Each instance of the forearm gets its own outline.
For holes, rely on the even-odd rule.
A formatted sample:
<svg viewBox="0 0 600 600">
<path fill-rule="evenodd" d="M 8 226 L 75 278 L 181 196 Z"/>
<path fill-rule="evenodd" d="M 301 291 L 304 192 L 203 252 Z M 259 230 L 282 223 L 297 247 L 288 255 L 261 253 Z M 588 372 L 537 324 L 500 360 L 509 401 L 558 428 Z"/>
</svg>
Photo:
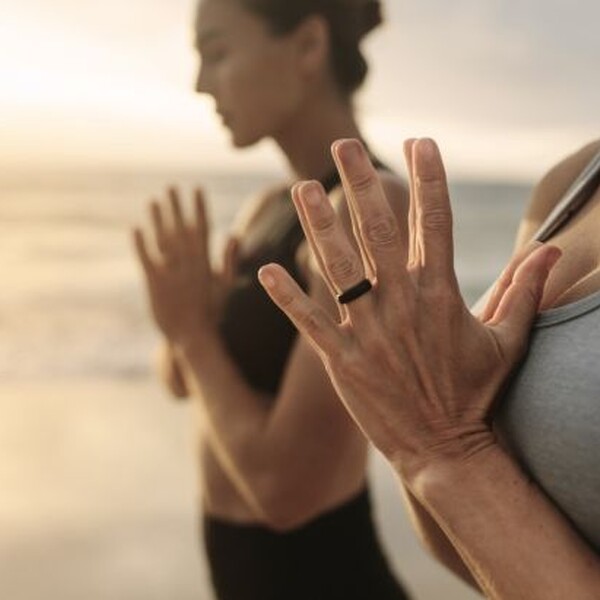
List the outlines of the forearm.
<svg viewBox="0 0 600 600">
<path fill-rule="evenodd" d="M 198 343 L 192 342 L 173 346 L 176 359 L 182 369 L 185 382 L 198 412 L 203 431 L 222 467 L 239 490 L 258 512 L 264 513 L 263 489 L 270 488 L 268 478 L 275 475 L 278 467 L 276 462 L 279 455 L 268 436 L 269 406 L 272 402 L 254 390 L 246 383 L 226 352 L 220 340 L 215 337 L 211 339 L 205 339 Z"/>
<path fill-rule="evenodd" d="M 409 482 L 410 489 L 433 516 L 454 545 L 488 597 L 498 600 L 549 600 L 554 599 L 591 600 L 598 597 L 600 586 L 600 561 L 597 555 L 581 538 L 560 512 L 524 474 L 520 467 L 498 446 L 492 446 L 468 459 L 454 458 L 430 464 Z"/>
<path fill-rule="evenodd" d="M 171 344 L 165 341 L 161 345 L 158 350 L 157 355 L 156 365 L 159 377 L 167 389 L 174 397 L 181 400 L 188 398 L 189 394 L 180 368 L 175 357 L 175 353 Z"/>
<path fill-rule="evenodd" d="M 405 485 L 401 484 L 401 489 L 412 524 L 422 544 L 436 560 L 445 566 L 468 585 L 480 591 L 479 585 L 460 555 L 446 534 L 415 496 Z"/>
<path fill-rule="evenodd" d="M 196 349 L 179 350 L 187 377 L 187 384 L 199 410 L 205 434 L 218 460 L 232 482 L 260 517 L 272 527 L 283 530 L 292 529 L 322 512 L 324 506 L 333 506 L 352 489 L 364 482 L 365 442 L 339 401 L 319 358 L 309 346 L 299 339 L 291 354 L 278 394 L 273 398 L 266 398 L 255 392 L 243 379 L 221 344 L 206 344 Z"/>
</svg>

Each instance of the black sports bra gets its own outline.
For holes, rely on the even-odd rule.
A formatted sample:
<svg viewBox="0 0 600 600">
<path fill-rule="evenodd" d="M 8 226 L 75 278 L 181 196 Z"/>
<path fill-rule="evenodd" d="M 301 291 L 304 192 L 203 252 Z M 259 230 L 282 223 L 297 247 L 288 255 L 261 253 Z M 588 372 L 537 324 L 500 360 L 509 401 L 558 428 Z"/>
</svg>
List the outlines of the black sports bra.
<svg viewBox="0 0 600 600">
<path fill-rule="evenodd" d="M 287 318 L 272 302 L 258 281 L 257 272 L 260 267 L 273 261 L 284 267 L 306 292 L 307 284 L 296 263 L 296 254 L 305 237 L 290 197 L 290 192 L 286 190 L 280 200 L 289 206 L 289 211 L 269 228 L 259 249 L 240 263 L 236 282 L 227 299 L 220 327 L 220 331 L 227 350 L 247 382 L 254 389 L 272 395 L 276 393 L 280 385 L 290 353 L 298 332 Z M 336 171 L 320 181 L 328 193 L 342 183 Z M 377 169 L 388 170 L 382 162 L 372 159 Z"/>
</svg>

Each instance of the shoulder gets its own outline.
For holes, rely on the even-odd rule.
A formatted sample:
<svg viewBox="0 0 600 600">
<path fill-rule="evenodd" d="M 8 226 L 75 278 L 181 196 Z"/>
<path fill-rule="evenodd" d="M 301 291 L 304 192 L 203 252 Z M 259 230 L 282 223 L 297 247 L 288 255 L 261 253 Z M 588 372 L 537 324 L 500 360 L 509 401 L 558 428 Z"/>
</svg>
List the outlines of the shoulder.
<svg viewBox="0 0 600 600">
<path fill-rule="evenodd" d="M 577 177 L 593 157 L 600 149 L 600 140 L 595 140 L 577 151 L 569 155 L 548 171 L 535 187 L 529 204 L 519 230 L 517 247 L 520 247 L 530 239 L 548 216 Z"/>
<path fill-rule="evenodd" d="M 405 217 L 408 213 L 410 202 L 410 196 L 408 187 L 405 181 L 397 175 L 388 171 L 379 171 L 379 176 L 382 187 L 385 194 L 391 207 L 394 211 L 397 217 Z"/>
<path fill-rule="evenodd" d="M 242 237 L 267 214 L 268 214 L 274 205 L 281 200 L 282 195 L 289 189 L 289 184 L 281 183 L 272 186 L 247 200 L 242 207 L 235 219 L 233 230 L 237 236 Z"/>
<path fill-rule="evenodd" d="M 379 184 L 387 200 L 403 230 L 406 226 L 410 202 L 409 190 L 407 184 L 401 177 L 390 171 L 378 170 L 376 176 Z M 330 197 L 336 211 L 349 230 L 351 230 L 351 225 L 350 214 L 346 197 L 344 190 L 340 185 L 331 192 Z"/>
</svg>

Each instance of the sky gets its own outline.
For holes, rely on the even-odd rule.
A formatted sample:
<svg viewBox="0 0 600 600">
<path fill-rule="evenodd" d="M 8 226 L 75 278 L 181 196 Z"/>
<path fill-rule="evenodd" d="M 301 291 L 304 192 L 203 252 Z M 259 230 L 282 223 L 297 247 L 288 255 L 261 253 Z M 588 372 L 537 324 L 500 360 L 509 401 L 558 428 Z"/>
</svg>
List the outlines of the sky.
<svg viewBox="0 0 600 600">
<path fill-rule="evenodd" d="M 429 135 L 439 140 L 450 168 L 458 176 L 501 179 L 530 179 L 539 176 L 551 163 L 600 134 L 600 34 L 600 3 L 596 0 L 451 0 L 386 0 L 387 24 L 364 43 L 373 70 L 366 89 L 356 103 L 370 144 L 391 163 L 399 165 L 403 138 Z M 250 151 L 233 152 L 227 133 L 213 116 L 212 102 L 192 93 L 197 66 L 191 26 L 196 0 L 0 0 L 0 170 L 30 170 L 50 168 L 138 168 L 259 169 L 283 168 L 283 161 L 269 142 Z"/>
</svg>

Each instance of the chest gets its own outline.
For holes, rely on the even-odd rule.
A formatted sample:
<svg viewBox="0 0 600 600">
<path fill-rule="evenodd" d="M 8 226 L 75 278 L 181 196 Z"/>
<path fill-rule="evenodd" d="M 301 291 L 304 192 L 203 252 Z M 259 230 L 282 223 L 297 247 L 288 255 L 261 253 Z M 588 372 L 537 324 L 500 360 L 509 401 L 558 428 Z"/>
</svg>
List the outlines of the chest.
<svg viewBox="0 0 600 600">
<path fill-rule="evenodd" d="M 528 356 L 522 367 L 515 375 L 499 405 L 495 425 L 500 436 L 532 477 L 594 546 L 600 550 L 600 384 L 600 299 L 596 293 L 596 309 L 575 317 L 566 316 L 564 321 L 551 326 L 539 328 L 534 331 Z M 570 307 L 564 307 L 558 311 L 567 311 Z"/>
<path fill-rule="evenodd" d="M 569 224 L 553 238 L 548 242 L 559 247 L 563 252 L 563 256 L 551 275 L 548 284 L 544 301 L 544 308 L 559 306 L 577 301 L 582 298 L 600 290 L 600 188 L 593 198 Z"/>
</svg>

